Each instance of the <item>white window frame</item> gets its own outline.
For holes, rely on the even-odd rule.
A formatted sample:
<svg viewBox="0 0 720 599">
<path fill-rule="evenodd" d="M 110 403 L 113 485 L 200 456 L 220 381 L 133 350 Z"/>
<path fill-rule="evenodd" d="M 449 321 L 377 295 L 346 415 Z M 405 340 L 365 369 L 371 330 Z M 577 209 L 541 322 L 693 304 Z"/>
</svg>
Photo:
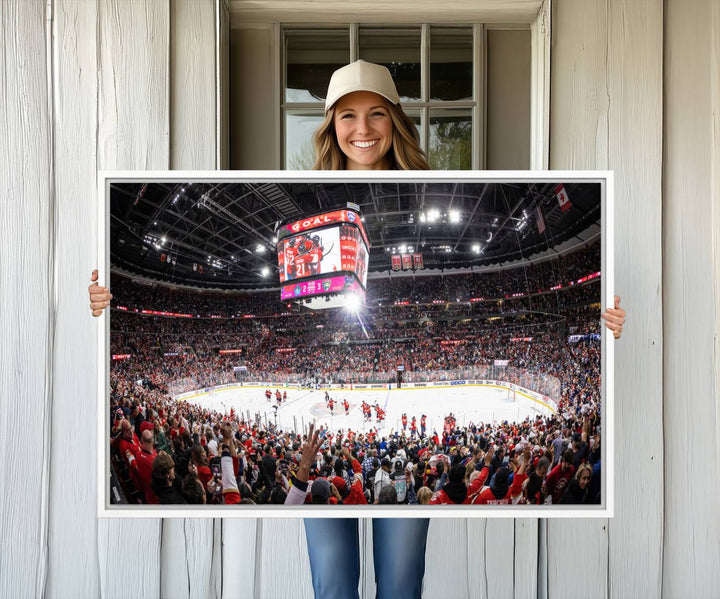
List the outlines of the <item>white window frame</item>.
<svg viewBox="0 0 720 599">
<path fill-rule="evenodd" d="M 326 9 L 317 1 L 311 3 L 283 0 L 261 0 L 252 4 L 239 0 L 218 0 L 226 3 L 231 27 L 245 26 L 255 23 L 272 23 L 274 43 L 274 61 L 276 72 L 273 102 L 278 130 L 273 132 L 279 141 L 274 150 L 274 162 L 277 169 L 284 169 L 285 157 L 283 97 L 284 51 L 280 21 L 291 27 L 307 26 L 309 21 L 323 21 L 329 26 L 349 25 L 351 37 L 351 60 L 356 59 L 352 50 L 358 46 L 352 36 L 357 36 L 358 25 L 350 25 L 346 17 L 350 13 L 364 21 L 384 22 L 386 26 L 400 22 L 409 14 L 414 14 L 425 22 L 443 25 L 476 22 L 512 22 L 529 27 L 531 32 L 531 99 L 530 170 L 546 170 L 549 164 L 550 57 L 551 0 L 536 0 L 535 4 L 528 2 L 524 12 L 510 2 L 474 7 L 469 3 L 437 8 L 425 2 L 417 2 L 415 7 L 398 5 L 397 0 L 389 2 L 378 1 L 371 11 L 364 2 L 362 8 L 351 0 L 343 4 L 343 11 Z M 473 112 L 473 167 L 485 164 L 485 74 L 481 77 L 474 77 L 473 94 L 476 99 L 482 98 L 482 108 L 477 100 Z M 485 64 L 484 44 L 474 39 L 474 61 L 481 60 Z M 480 143 L 475 143 L 475 129 L 484 133 Z M 305 11 L 300 5 L 308 4 Z M 486 32 L 483 26 L 483 41 Z"/>
</svg>

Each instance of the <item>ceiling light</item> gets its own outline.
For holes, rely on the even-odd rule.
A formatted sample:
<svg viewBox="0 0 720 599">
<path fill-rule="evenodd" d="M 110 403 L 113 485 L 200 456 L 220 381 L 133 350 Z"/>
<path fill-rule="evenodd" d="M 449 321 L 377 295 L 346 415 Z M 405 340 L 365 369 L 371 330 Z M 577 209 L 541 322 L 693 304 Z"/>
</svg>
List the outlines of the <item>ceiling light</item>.
<svg viewBox="0 0 720 599">
<path fill-rule="evenodd" d="M 474 244 L 472 247 L 472 251 L 475 253 L 479 253 L 480 251 L 480 245 L 478 244 Z"/>
<path fill-rule="evenodd" d="M 451 210 L 449 214 L 449 219 L 451 223 L 459 223 L 460 221 L 460 212 L 456 210 Z"/>
<path fill-rule="evenodd" d="M 261 270 L 261 274 L 263 277 L 267 277 L 269 274 L 269 268 L 266 266 L 264 266 Z"/>
<path fill-rule="evenodd" d="M 264 245 L 262 244 L 258 244 L 256 247 L 256 253 L 261 254 L 263 254 L 264 253 L 266 249 Z"/>
</svg>

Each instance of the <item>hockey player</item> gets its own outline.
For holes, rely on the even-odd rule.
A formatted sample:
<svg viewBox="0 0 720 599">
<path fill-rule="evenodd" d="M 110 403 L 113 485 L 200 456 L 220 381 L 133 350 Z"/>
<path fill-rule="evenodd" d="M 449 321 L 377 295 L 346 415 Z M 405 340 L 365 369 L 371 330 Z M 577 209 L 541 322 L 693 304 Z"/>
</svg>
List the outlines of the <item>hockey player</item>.
<svg viewBox="0 0 720 599">
<path fill-rule="evenodd" d="M 271 401 L 272 393 L 270 390 L 271 389 L 266 389 L 265 395 L 268 402 L 270 402 Z"/>
<path fill-rule="evenodd" d="M 379 424 L 382 424 L 385 418 L 385 411 L 381 408 L 377 407 L 377 420 Z"/>
<path fill-rule="evenodd" d="M 413 415 L 410 427 L 411 434 L 411 438 L 415 437 L 417 433 L 417 426 L 416 417 L 414 416 Z"/>
<path fill-rule="evenodd" d="M 288 243 L 285 249 L 285 260 L 286 278 L 289 280 L 296 277 L 296 270 L 295 261 L 298 251 L 296 238 L 291 238 Z"/>
<path fill-rule="evenodd" d="M 326 405 L 329 403 L 330 397 L 329 393 L 326 389 L 325 393 L 325 397 Z"/>
<path fill-rule="evenodd" d="M 311 241 L 301 242 L 298 251 L 298 253 L 294 261 L 297 277 L 303 277 L 311 274 L 311 264 L 315 257 L 307 245 Z"/>
<path fill-rule="evenodd" d="M 287 401 L 287 391 L 285 391 L 284 390 L 282 399 L 283 403 Z"/>
<path fill-rule="evenodd" d="M 426 424 L 426 415 L 422 413 L 421 418 L 420 424 L 421 430 L 421 438 L 425 438 Z"/>
<path fill-rule="evenodd" d="M 334 414 L 334 408 L 335 402 L 331 397 L 328 401 L 328 405 L 331 415 Z"/>
<path fill-rule="evenodd" d="M 311 240 L 312 245 L 308 252 L 311 258 L 311 260 L 308 266 L 309 274 L 320 274 L 320 265 L 323 259 L 324 249 L 319 235 L 314 235 Z"/>
<path fill-rule="evenodd" d="M 282 400 L 282 396 L 280 391 L 278 390 L 280 389 L 276 389 L 275 397 L 278 404 L 280 404 Z"/>
<path fill-rule="evenodd" d="M 345 415 L 348 415 L 349 413 L 349 403 L 345 397 L 343 400 L 343 406 L 345 410 Z"/>
<path fill-rule="evenodd" d="M 407 425 L 407 417 L 406 413 L 403 413 L 401 417 L 403 431 L 406 431 Z"/>
</svg>

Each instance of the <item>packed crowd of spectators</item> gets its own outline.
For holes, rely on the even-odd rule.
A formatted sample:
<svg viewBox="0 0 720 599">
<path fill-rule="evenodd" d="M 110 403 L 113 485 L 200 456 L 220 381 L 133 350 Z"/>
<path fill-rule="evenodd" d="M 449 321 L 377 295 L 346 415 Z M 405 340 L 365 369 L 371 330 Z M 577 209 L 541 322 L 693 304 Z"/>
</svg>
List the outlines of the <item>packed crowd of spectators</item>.
<svg viewBox="0 0 720 599">
<path fill-rule="evenodd" d="M 600 242 L 596 240 L 580 250 L 548 260 L 500 270 L 455 273 L 447 272 L 442 274 L 418 271 L 411 277 L 402 272 L 370 279 L 366 300 L 369 309 L 395 303 L 430 304 L 434 301 L 443 305 L 449 302 L 477 302 L 473 310 L 494 311 L 498 300 L 511 300 L 520 293 L 526 299 L 517 302 L 515 309 L 555 309 L 575 303 L 587 302 L 587 298 L 581 291 L 571 296 L 552 293 L 559 284 L 565 288 L 586 276 L 594 274 L 600 270 Z M 238 291 L 224 292 L 172 287 L 162 284 L 142 284 L 114 274 L 111 280 L 114 307 L 121 306 L 129 310 L 144 309 L 205 317 L 242 317 L 249 314 L 256 316 L 281 315 L 289 310 L 288 304 L 280 302 L 277 284 L 272 290 Z"/>
<path fill-rule="evenodd" d="M 530 505 L 555 504 L 596 504 L 600 502 L 601 449 L 599 405 L 565 406 L 555 415 L 530 418 L 518 423 L 475 423 L 420 435 L 399 430 L 380 437 L 373 428 L 364 434 L 343 430 L 312 431 L 305 435 L 246 420 L 232 412 L 223 414 L 203 409 L 188 402 L 174 403 L 161 388 L 115 380 L 111 394 L 110 425 L 113 462 L 127 497 L 122 502 L 153 504 L 395 504 L 511 504 Z"/>
<path fill-rule="evenodd" d="M 531 296 L 504 297 L 514 277 L 500 271 L 495 275 L 399 278 L 372 286 L 372 297 L 361 320 L 336 310 L 299 312 L 276 301 L 277 292 L 215 294 L 135 284 L 126 279 L 113 278 L 114 308 L 111 313 L 110 432 L 113 465 L 129 503 L 320 503 L 489 504 L 598 503 L 600 499 L 600 408 L 599 279 Z M 298 434 L 244 415 L 214 412 L 172 397 L 181 392 L 235 382 L 241 376 L 263 381 L 320 384 L 395 381 L 398 365 L 404 366 L 404 382 L 453 378 L 488 378 L 517 383 L 555 399 L 559 409 L 554 415 L 529 418 L 522 422 L 476 423 L 418 435 L 396 430 L 382 436 L 374 429 L 363 435 L 342 430 Z M 526 290 L 586 276 L 598 261 L 599 243 L 541 266 L 524 267 Z M 223 316 L 219 318 L 186 318 L 143 314 L 136 309 Z M 480 292 L 498 296 L 469 303 Z M 433 303 L 429 298 L 441 297 L 449 302 Z M 232 318 L 250 312 L 254 318 Z"/>
</svg>

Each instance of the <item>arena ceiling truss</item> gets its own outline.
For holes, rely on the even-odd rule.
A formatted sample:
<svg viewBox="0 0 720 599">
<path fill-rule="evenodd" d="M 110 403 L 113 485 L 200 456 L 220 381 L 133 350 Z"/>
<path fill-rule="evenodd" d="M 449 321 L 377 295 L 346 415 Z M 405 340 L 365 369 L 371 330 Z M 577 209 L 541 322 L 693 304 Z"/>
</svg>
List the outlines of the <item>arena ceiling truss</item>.
<svg viewBox="0 0 720 599">
<path fill-rule="evenodd" d="M 248 289 L 278 285 L 274 237 L 278 225 L 353 203 L 359 205 L 371 244 L 369 273 L 389 271 L 393 253 L 422 253 L 425 271 L 436 272 L 538 259 L 584 243 L 599 234 L 601 204 L 599 183 L 564 183 L 572 207 L 563 211 L 556 196 L 556 182 L 518 183 L 456 182 L 413 183 L 307 182 L 249 183 L 225 182 L 207 183 L 166 181 L 150 183 L 116 183 L 111 185 L 111 264 L 115 271 L 173 284 L 224 289 Z M 543 231 L 537 216 L 542 213 Z M 270 275 L 260 275 L 265 266 Z"/>
</svg>

